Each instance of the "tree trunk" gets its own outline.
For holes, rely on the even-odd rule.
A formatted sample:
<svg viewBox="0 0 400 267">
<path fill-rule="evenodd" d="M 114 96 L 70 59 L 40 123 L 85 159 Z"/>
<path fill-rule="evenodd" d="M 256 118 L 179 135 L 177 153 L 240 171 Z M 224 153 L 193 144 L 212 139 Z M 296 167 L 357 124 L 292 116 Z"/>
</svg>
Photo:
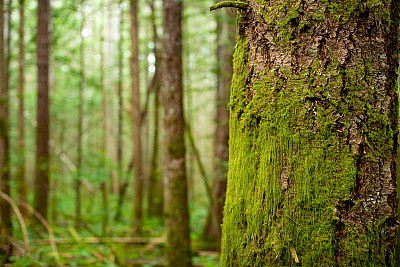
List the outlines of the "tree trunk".
<svg viewBox="0 0 400 267">
<path fill-rule="evenodd" d="M 24 14 L 25 0 L 19 0 L 19 15 L 20 19 L 19 30 L 19 55 L 18 62 L 19 66 L 18 73 L 18 151 L 20 160 L 17 168 L 16 179 L 18 181 L 19 187 L 18 191 L 20 200 L 27 202 L 26 180 L 25 177 L 25 135 L 24 112 L 24 84 L 25 80 L 24 73 L 24 57 L 25 53 L 24 36 L 24 20 L 25 22 Z M 26 207 L 20 204 L 20 209 L 25 219 L 28 215 L 28 211 Z"/>
<path fill-rule="evenodd" d="M 397 58 L 397 28 L 399 20 L 399 1 L 349 2 L 329 1 L 260 1 L 250 0 L 247 8 L 241 9 L 238 16 L 237 39 L 232 86 L 230 125 L 230 153 L 228 187 L 224 216 L 221 266 L 295 266 L 297 262 L 304 266 L 379 266 L 392 265 L 397 225 L 397 204 L 395 164 L 398 128 L 396 80 Z"/>
<path fill-rule="evenodd" d="M 122 166 L 123 160 L 122 155 L 123 155 L 122 151 L 123 143 L 122 139 L 123 129 L 123 90 L 122 86 L 123 70 L 123 40 L 124 42 L 123 34 L 124 12 L 122 5 L 122 0 L 120 0 L 119 3 L 120 18 L 119 25 L 119 32 L 120 38 L 118 42 L 118 83 L 117 87 L 118 109 L 118 121 L 117 144 L 117 164 L 118 172 L 117 177 L 114 185 L 115 191 L 118 195 L 120 193 L 119 190 L 122 179 Z"/>
<path fill-rule="evenodd" d="M 46 220 L 47 216 L 49 188 L 49 164 L 50 160 L 49 151 L 49 73 L 49 33 L 50 5 L 49 0 L 38 0 L 38 19 L 37 42 L 37 56 L 38 78 L 37 116 L 37 131 L 36 144 L 37 148 L 36 153 L 36 171 L 35 188 L 34 207 Z"/>
<path fill-rule="evenodd" d="M 137 5 L 139 0 L 130 0 L 131 24 L 131 45 L 132 51 L 131 62 L 132 84 L 132 100 L 133 122 L 133 134 L 134 156 L 133 164 L 135 176 L 134 189 L 134 195 L 133 230 L 135 234 L 140 234 L 141 232 L 142 217 L 143 211 L 142 212 L 143 186 L 142 172 L 141 139 L 141 121 L 140 102 L 139 79 L 138 42 L 138 19 L 137 21 L 138 12 Z"/>
<path fill-rule="evenodd" d="M 159 164 L 159 138 L 160 124 L 160 92 L 162 75 L 161 66 L 161 52 L 159 48 L 160 40 L 157 31 L 154 0 L 152 0 L 150 3 L 152 26 L 154 47 L 155 63 L 155 67 L 154 76 L 152 81 L 152 85 L 154 89 L 154 116 L 153 145 L 151 159 L 151 166 L 149 179 L 148 202 L 148 214 L 152 217 L 161 217 L 163 210 L 163 188 L 161 178 L 161 172 Z"/>
<path fill-rule="evenodd" d="M 78 230 L 80 228 L 81 218 L 81 190 L 82 168 L 82 161 L 83 157 L 82 152 L 83 125 L 83 113 L 84 95 L 85 75 L 84 71 L 85 67 L 84 54 L 84 41 L 83 32 L 85 20 L 84 7 L 84 0 L 81 0 L 81 14 L 80 37 L 80 48 L 79 63 L 80 69 L 79 73 L 80 77 L 79 90 L 79 96 L 78 119 L 78 124 L 77 157 L 77 175 L 75 183 L 76 202 L 75 205 L 75 226 Z"/>
<path fill-rule="evenodd" d="M 0 187 L 1 191 L 8 195 L 10 194 L 10 189 L 9 182 L 10 184 L 9 147 L 9 142 L 8 125 L 9 121 L 8 106 L 9 103 L 8 98 L 8 87 L 7 83 L 8 69 L 8 65 L 6 61 L 5 55 L 8 57 L 9 50 L 5 54 L 4 39 L 4 1 L 0 1 L 0 6 L 0 72 L 1 70 L 0 77 Z M 1 228 L 1 240 L 8 244 L 7 237 L 12 236 L 11 211 L 11 206 L 4 200 L 0 200 Z"/>
<path fill-rule="evenodd" d="M 187 184 L 185 172 L 184 118 L 183 111 L 182 57 L 182 37 L 181 30 L 182 2 L 173 0 L 163 0 L 163 23 L 164 27 L 163 48 L 163 87 L 161 93 L 162 100 L 164 107 L 164 170 L 163 174 L 164 188 L 164 215 L 166 238 L 166 257 L 168 266 L 191 266 L 190 238 L 189 237 L 189 216 L 187 202 Z"/>
<path fill-rule="evenodd" d="M 223 210 L 225 201 L 228 167 L 228 162 L 229 116 L 228 106 L 230 94 L 230 87 L 233 69 L 232 62 L 232 58 L 234 50 L 235 36 L 235 17 L 233 13 L 229 12 L 221 12 L 217 17 L 217 71 L 218 81 L 216 101 L 217 110 L 216 115 L 216 125 L 214 141 L 215 153 L 214 169 L 213 192 L 214 205 L 210 211 L 213 215 L 210 214 L 207 219 L 203 235 L 208 240 L 216 239 L 218 243 L 218 248 L 220 248 L 221 242 L 221 229 Z M 208 219 L 212 218 L 213 220 Z"/>
<path fill-rule="evenodd" d="M 100 88 L 102 96 L 102 114 L 103 118 L 102 129 L 102 164 L 103 172 L 105 176 L 100 186 L 102 198 L 103 215 L 102 222 L 102 232 L 105 237 L 108 233 L 108 195 L 106 183 L 108 170 L 106 165 L 107 149 L 107 140 L 108 120 L 107 118 L 108 114 L 107 97 L 107 93 L 104 80 L 104 67 L 105 63 L 104 56 L 104 26 L 102 22 L 100 29 L 100 82 Z M 101 10 L 102 18 L 104 18 L 105 12 L 104 2 L 101 5 Z"/>
</svg>

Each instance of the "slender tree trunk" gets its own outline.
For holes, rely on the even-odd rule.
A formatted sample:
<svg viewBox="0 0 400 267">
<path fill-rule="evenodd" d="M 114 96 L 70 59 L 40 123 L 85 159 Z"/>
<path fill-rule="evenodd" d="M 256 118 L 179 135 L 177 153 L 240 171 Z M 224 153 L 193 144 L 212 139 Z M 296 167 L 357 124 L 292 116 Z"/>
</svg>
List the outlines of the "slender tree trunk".
<svg viewBox="0 0 400 267">
<path fill-rule="evenodd" d="M 101 56 L 100 65 L 100 88 L 102 96 L 102 113 L 103 117 L 102 130 L 102 166 L 105 174 L 107 172 L 106 167 L 107 145 L 107 133 L 108 125 L 107 114 L 108 110 L 107 103 L 107 94 L 105 85 L 104 80 L 104 63 L 105 65 L 104 56 L 104 26 L 105 25 L 101 24 L 100 31 L 100 58 Z M 101 183 L 100 188 L 102 196 L 103 216 L 102 229 L 103 235 L 107 235 L 108 229 L 108 195 L 106 183 L 106 179 Z M 101 5 L 102 13 L 102 20 L 104 16 L 104 4 Z"/>
<path fill-rule="evenodd" d="M 38 20 L 37 43 L 37 56 L 38 78 L 37 116 L 36 163 L 35 195 L 34 198 L 34 207 L 46 220 L 47 216 L 48 205 L 49 185 L 49 165 L 50 161 L 49 150 L 49 137 L 50 133 L 49 128 L 49 33 L 50 5 L 49 0 L 38 0 Z"/>
<path fill-rule="evenodd" d="M 133 121 L 133 134 L 134 156 L 133 164 L 135 173 L 134 192 L 134 203 L 133 230 L 135 234 L 140 234 L 141 232 L 142 217 L 143 213 L 142 209 L 143 195 L 142 161 L 141 136 L 141 121 L 140 102 L 139 79 L 138 44 L 138 22 L 137 18 L 138 12 L 137 6 L 138 4 L 138 0 L 130 0 L 131 24 L 131 38 L 132 52 L 131 61 L 132 83 L 132 99 Z"/>
<path fill-rule="evenodd" d="M 7 53 L 6 56 L 6 65 L 5 69 L 6 73 L 6 88 L 7 96 L 10 89 L 10 64 L 12 56 L 11 51 L 11 33 L 12 27 L 11 23 L 12 11 L 12 0 L 8 0 L 7 3 L 7 25 L 6 44 Z M 8 108 L 7 109 L 7 113 L 9 113 Z"/>
<path fill-rule="evenodd" d="M 159 48 L 159 44 L 160 42 L 157 31 L 156 18 L 155 13 L 154 0 L 150 2 L 153 35 L 155 62 L 155 70 L 152 85 L 154 88 L 154 120 L 153 145 L 151 159 L 151 166 L 149 179 L 148 202 L 148 215 L 151 216 L 158 217 L 162 216 L 163 206 L 163 189 L 161 177 L 161 172 L 159 164 L 159 147 L 160 115 L 159 106 L 160 108 L 160 93 L 162 73 L 161 70 L 161 52 Z"/>
<path fill-rule="evenodd" d="M 230 12 L 221 12 L 217 19 L 217 73 L 218 77 L 217 96 L 216 100 L 217 104 L 215 139 L 215 159 L 213 189 L 213 196 L 215 201 L 213 211 L 217 229 L 219 248 L 221 241 L 221 229 L 223 210 L 225 201 L 228 167 L 228 159 L 229 153 L 228 149 L 229 129 L 229 113 L 228 106 L 230 95 L 230 88 L 233 70 L 232 64 L 235 40 L 235 16 Z"/>
<path fill-rule="evenodd" d="M 122 166 L 123 160 L 122 155 L 123 155 L 122 151 L 123 143 L 122 139 L 123 129 L 123 90 L 122 86 L 123 68 L 123 50 L 122 48 L 124 39 L 123 36 L 124 11 L 122 7 L 122 0 L 119 0 L 119 6 L 120 14 L 119 29 L 120 39 L 118 43 L 118 84 L 117 88 L 118 102 L 118 122 L 117 145 L 117 162 L 118 172 L 115 186 L 117 194 L 121 193 L 119 191 L 122 175 Z"/>
<path fill-rule="evenodd" d="M 168 266 L 191 266 L 191 258 L 189 228 L 189 215 L 187 201 L 187 184 L 185 170 L 184 120 L 183 107 L 182 59 L 182 36 L 181 29 L 182 7 L 182 2 L 173 0 L 163 0 L 163 23 L 164 27 L 163 48 L 163 86 L 161 94 L 165 112 L 164 119 L 164 170 L 163 174 L 164 188 L 164 215 L 166 238 L 166 257 Z"/>
<path fill-rule="evenodd" d="M 6 54 L 8 58 L 9 50 L 5 55 L 4 38 L 4 2 L 1 0 L 0 5 L 0 65 L 1 72 L 0 89 L 0 179 L 1 191 L 8 195 L 10 194 L 10 189 L 9 182 L 10 184 L 9 157 L 9 142 L 8 125 L 9 121 L 8 110 L 8 87 L 7 83 L 8 77 L 8 60 L 4 59 Z M 7 243 L 9 243 L 6 238 L 12 235 L 11 212 L 10 206 L 6 201 L 2 200 L 0 202 L 1 226 L 1 240 Z"/>
<path fill-rule="evenodd" d="M 75 183 L 76 202 L 75 205 L 76 210 L 75 211 L 75 226 L 78 230 L 80 228 L 81 218 L 81 189 L 82 167 L 82 158 L 83 160 L 82 151 L 83 125 L 83 115 L 84 93 L 85 77 L 84 68 L 85 70 L 84 51 L 85 47 L 83 33 L 84 25 L 85 21 L 84 6 L 84 0 L 81 0 L 81 16 L 80 39 L 80 53 L 79 57 L 80 73 L 79 96 L 78 121 L 77 161 L 77 175 Z"/>
<path fill-rule="evenodd" d="M 315 1 L 262 1 L 250 0 L 247 7 L 239 10 L 231 97 L 229 174 L 223 228 L 221 266 L 394 266 L 393 255 L 397 229 L 396 152 L 398 137 L 398 97 L 396 85 L 398 62 L 398 33 L 400 0 L 386 0 L 369 2 Z"/>
<path fill-rule="evenodd" d="M 24 74 L 24 66 L 25 62 L 24 57 L 25 53 L 24 36 L 24 23 L 25 19 L 24 14 L 25 0 L 19 0 L 19 15 L 20 19 L 19 30 L 19 55 L 18 62 L 19 66 L 18 73 L 18 151 L 20 160 L 18 166 L 16 176 L 19 186 L 19 197 L 21 201 L 27 202 L 27 195 L 25 173 L 25 135 L 24 112 L 24 83 L 25 79 Z M 20 205 L 20 209 L 25 219 L 28 215 L 28 210 L 24 205 Z"/>
</svg>

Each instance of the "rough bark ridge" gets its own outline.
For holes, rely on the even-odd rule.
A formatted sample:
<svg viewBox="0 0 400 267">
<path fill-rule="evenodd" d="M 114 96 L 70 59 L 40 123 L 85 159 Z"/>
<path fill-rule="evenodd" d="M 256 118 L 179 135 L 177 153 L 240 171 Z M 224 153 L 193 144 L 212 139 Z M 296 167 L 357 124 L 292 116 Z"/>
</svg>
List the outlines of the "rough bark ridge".
<svg viewBox="0 0 400 267">
<path fill-rule="evenodd" d="M 294 266 L 298 261 L 304 266 L 378 266 L 393 265 L 393 251 L 397 226 L 397 205 L 395 163 L 398 129 L 396 70 L 398 65 L 396 40 L 400 1 L 347 1 L 303 0 L 275 1 L 252 0 L 247 9 L 239 12 L 237 42 L 234 60 L 234 77 L 231 89 L 230 154 L 228 188 L 224 217 L 222 249 L 222 266 Z"/>
<path fill-rule="evenodd" d="M 48 197 L 49 191 L 49 109 L 49 31 L 50 9 L 49 0 L 38 0 L 38 19 L 37 42 L 37 56 L 38 78 L 37 116 L 37 129 L 36 144 L 37 148 L 36 155 L 36 168 L 35 191 L 34 208 L 45 218 L 47 218 Z"/>
<path fill-rule="evenodd" d="M 181 29 L 182 7 L 182 2 L 174 0 L 163 0 L 163 23 L 164 27 L 163 42 L 163 73 L 163 86 L 161 92 L 161 97 L 164 108 L 164 169 L 163 173 L 164 193 L 164 217 L 166 237 L 166 257 L 168 266 L 191 266 L 191 259 L 189 231 L 189 216 L 187 202 L 187 186 L 185 168 L 184 124 L 183 105 L 182 62 L 182 36 Z"/>
</svg>

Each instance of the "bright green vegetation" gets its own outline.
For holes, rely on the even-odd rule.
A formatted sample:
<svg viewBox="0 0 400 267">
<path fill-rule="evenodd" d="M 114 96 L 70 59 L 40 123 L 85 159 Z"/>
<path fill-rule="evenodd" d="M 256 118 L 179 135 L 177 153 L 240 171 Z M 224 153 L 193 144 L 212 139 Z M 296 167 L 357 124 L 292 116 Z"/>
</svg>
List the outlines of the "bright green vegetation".
<svg viewBox="0 0 400 267">
<path fill-rule="evenodd" d="M 164 243 L 149 249 L 144 245 L 109 243 L 82 244 L 76 237 L 103 237 L 102 222 L 106 214 L 109 219 L 108 238 L 132 238 L 133 173 L 127 171 L 132 155 L 131 80 L 130 76 L 129 1 L 124 1 L 120 7 L 117 1 L 84 1 L 83 7 L 80 1 L 69 1 L 53 0 L 52 4 L 51 51 L 50 69 L 51 73 L 51 99 L 50 108 L 51 140 L 50 197 L 48 221 L 54 232 L 56 240 L 68 238 L 77 241 L 72 244 L 57 244 L 60 262 L 68 266 L 130 266 L 132 261 L 143 260 L 151 266 L 163 261 Z M 214 1 L 208 0 L 202 2 L 194 1 L 184 7 L 184 52 L 185 114 L 192 127 L 197 146 L 207 171 L 211 178 L 213 157 L 203 155 L 212 155 L 214 123 L 214 108 L 216 85 L 216 49 L 215 17 L 207 11 Z M 26 0 L 25 11 L 25 59 L 25 109 L 26 177 L 28 185 L 28 202 L 32 203 L 35 161 L 36 91 L 36 46 L 37 0 Z M 190 185 L 190 229 L 194 252 L 215 249 L 215 243 L 205 247 L 200 241 L 207 214 L 208 201 L 202 181 L 193 156 L 193 151 L 187 150 L 187 166 Z M 17 115 L 18 107 L 17 96 L 18 22 L 18 1 L 13 1 L 10 82 L 10 118 L 12 190 L 11 197 L 17 203 L 19 194 L 17 181 L 14 179 L 17 165 L 23 160 L 17 151 Z M 123 10 L 124 17 L 122 50 L 123 54 L 122 81 L 123 93 L 123 147 L 121 183 L 128 181 L 120 221 L 114 221 L 118 203 L 118 193 L 114 192 L 112 181 L 118 176 L 118 165 L 116 161 L 117 125 L 118 44 L 119 8 Z M 139 46 L 142 109 L 145 109 L 146 90 L 154 74 L 154 48 L 149 1 L 139 1 L 140 23 Z M 56 266 L 56 260 L 49 243 L 37 243 L 38 239 L 48 240 L 48 232 L 33 227 L 27 220 L 27 227 L 31 248 L 28 256 L 16 248 L 12 261 L 15 266 Z M 78 178 L 76 169 L 78 110 L 80 31 L 82 8 L 85 15 L 84 29 L 85 59 L 83 158 L 82 171 Z M 152 152 L 154 121 L 154 91 L 149 93 L 149 110 L 143 127 L 146 175 L 150 174 L 149 165 Z M 143 238 L 163 236 L 163 225 L 160 218 L 145 217 L 143 228 Z M 107 93 L 107 118 L 103 117 L 102 97 L 100 87 L 100 66 L 102 62 L 100 54 L 100 39 L 102 30 L 105 36 L 103 44 L 104 56 L 104 81 Z M 82 214 L 81 229 L 75 229 L 75 195 L 74 186 L 76 179 L 82 179 Z M 219 254 L 201 254 L 193 256 L 193 263 L 208 266 L 218 266 Z M 14 240 L 23 248 L 23 235 L 14 212 L 12 216 Z M 162 1 L 155 1 L 155 15 L 156 25 L 161 37 Z M 107 152 L 102 155 L 102 123 L 104 119 L 108 121 Z M 108 211 L 103 210 L 100 186 L 105 180 L 108 193 Z M 147 211 L 147 200 L 143 207 Z M 202 25 L 195 28 L 189 25 Z M 161 155 L 157 160 L 161 164 Z"/>
<path fill-rule="evenodd" d="M 373 85 L 369 58 L 359 62 L 357 69 L 344 69 L 332 53 L 333 61 L 324 68 L 315 54 L 311 67 L 303 67 L 295 73 L 291 68 L 280 67 L 279 72 L 267 69 L 261 74 L 256 72 L 257 66 L 248 63 L 257 61 L 252 59 L 246 33 L 238 33 L 234 62 L 234 75 L 231 90 L 230 153 L 228 187 L 224 216 L 221 266 L 296 266 L 297 257 L 301 266 L 333 266 L 338 264 L 336 254 L 339 248 L 347 254 L 340 256 L 340 266 L 385 266 L 385 220 L 371 222 L 369 229 L 350 227 L 346 237 L 339 236 L 340 229 L 348 226 L 339 221 L 338 209 L 346 203 L 352 203 L 350 209 L 356 210 L 363 204 L 362 200 L 354 200 L 352 194 L 356 185 L 357 163 L 360 159 L 376 160 L 392 155 L 394 134 L 391 118 L 373 107 L 374 95 L 381 94 Z M 277 45 L 290 46 L 289 40 L 296 36 L 306 24 L 310 30 L 325 19 L 324 14 L 330 13 L 344 23 L 363 8 L 371 8 L 377 14 L 386 14 L 387 9 L 381 9 L 383 1 L 346 1 L 316 9 L 310 16 L 315 19 L 299 21 L 296 28 L 288 22 L 299 17 L 301 1 L 276 1 L 270 7 L 268 1 L 256 0 L 261 6 L 261 13 L 267 25 L 277 32 Z M 365 146 L 374 152 L 366 155 L 346 144 L 352 119 L 350 114 L 356 114 L 360 120 L 366 121 L 361 130 L 365 139 Z"/>
</svg>

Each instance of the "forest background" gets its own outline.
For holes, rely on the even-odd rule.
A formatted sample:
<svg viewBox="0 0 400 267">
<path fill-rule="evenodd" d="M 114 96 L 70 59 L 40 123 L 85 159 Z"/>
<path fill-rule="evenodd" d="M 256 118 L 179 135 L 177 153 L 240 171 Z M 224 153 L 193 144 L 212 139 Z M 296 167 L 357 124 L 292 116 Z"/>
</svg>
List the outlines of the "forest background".
<svg viewBox="0 0 400 267">
<path fill-rule="evenodd" d="M 38 1 L 28 0 L 18 2 L 9 0 L 4 2 L 4 52 L 6 64 L 5 74 L 8 91 L 10 191 L 11 198 L 27 221 L 27 236 L 24 232 L 24 226 L 11 208 L 13 231 L 13 252 L 9 261 L 15 266 L 66 264 L 71 265 L 109 266 L 131 264 L 161 264 L 163 252 L 163 225 L 159 185 L 162 169 L 162 114 L 160 101 L 156 97 L 160 59 L 157 50 L 161 47 L 162 25 L 162 0 L 138 1 L 138 46 L 143 174 L 143 219 L 140 226 L 140 238 L 132 238 L 134 193 L 132 159 L 134 148 L 132 140 L 133 125 L 132 120 L 131 71 L 130 6 L 128 1 L 67 1 L 51 0 L 49 77 L 50 155 L 50 185 L 46 227 L 31 222 L 35 216 L 30 207 L 34 201 L 37 115 L 37 63 L 36 59 L 37 9 Z M 218 234 L 210 209 L 213 180 L 215 175 L 216 155 L 215 143 L 217 104 L 227 111 L 228 100 L 218 104 L 217 97 L 218 77 L 218 43 L 217 24 L 232 23 L 233 10 L 222 11 L 223 16 L 208 13 L 213 1 L 185 1 L 182 23 L 183 31 L 183 69 L 186 160 L 191 237 L 195 253 L 194 263 L 214 267 L 218 261 L 218 252 L 208 252 L 218 250 Z M 23 30 L 24 35 L 23 70 L 23 121 L 24 134 L 21 138 L 21 94 L 18 90 L 21 76 L 20 31 L 21 14 L 25 15 Z M 235 42 L 227 37 L 223 42 L 227 47 L 229 62 Z M 18 177 L 21 164 L 25 169 L 25 186 Z M 30 252 L 21 242 L 29 240 Z M 150 183 L 151 176 L 156 181 L 155 189 Z M 29 206 L 17 203 L 19 199 L 25 200 Z M 234 27 L 226 30 L 234 36 Z M 21 153 L 21 141 L 25 150 Z M 218 163 L 227 166 L 227 161 Z M 21 13 L 20 6 L 26 9 Z"/>
</svg>

